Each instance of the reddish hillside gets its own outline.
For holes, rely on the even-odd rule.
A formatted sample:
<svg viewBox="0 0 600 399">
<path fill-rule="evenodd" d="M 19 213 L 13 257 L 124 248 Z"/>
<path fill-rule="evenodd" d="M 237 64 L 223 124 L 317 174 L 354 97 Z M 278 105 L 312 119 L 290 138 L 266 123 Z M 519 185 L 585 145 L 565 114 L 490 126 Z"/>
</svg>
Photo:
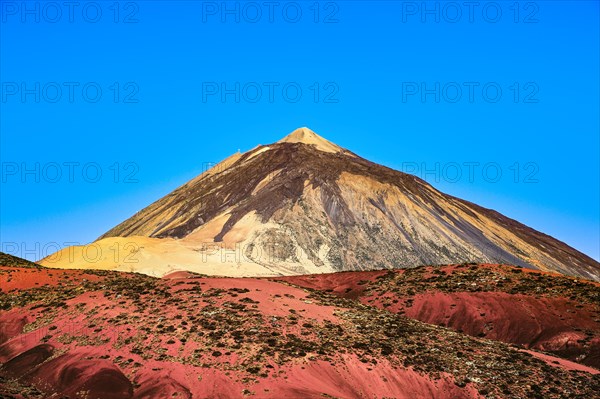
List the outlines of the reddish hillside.
<svg viewBox="0 0 600 399">
<path fill-rule="evenodd" d="M 246 397 L 267 398 L 385 398 L 478 398 L 483 396 L 558 398 L 568 393 L 573 397 L 590 398 L 600 389 L 600 376 L 592 369 L 538 354 L 533 355 L 507 344 L 471 337 L 320 291 L 291 286 L 289 282 L 264 279 L 208 278 L 182 273 L 159 279 L 133 274 L 104 272 L 9 268 L 3 267 L 0 273 L 0 397 L 43 398 L 56 393 L 61 396 L 110 399 L 183 397 L 188 398 Z M 375 272 L 361 297 L 367 301 L 376 296 L 377 283 L 389 282 L 397 274 Z M 366 288 L 347 273 L 339 275 L 339 281 L 356 291 Z M 336 278 L 330 275 L 321 280 L 335 282 Z"/>
<path fill-rule="evenodd" d="M 543 351 L 583 364 L 600 368 L 600 285 L 589 281 L 508 266 L 490 265 L 452 265 L 435 267 L 422 267 L 404 270 L 287 277 L 283 280 L 300 286 L 322 290 L 332 290 L 334 294 L 349 298 L 358 298 L 360 302 L 425 322 L 447 327 L 474 336 L 497 340 Z"/>
</svg>

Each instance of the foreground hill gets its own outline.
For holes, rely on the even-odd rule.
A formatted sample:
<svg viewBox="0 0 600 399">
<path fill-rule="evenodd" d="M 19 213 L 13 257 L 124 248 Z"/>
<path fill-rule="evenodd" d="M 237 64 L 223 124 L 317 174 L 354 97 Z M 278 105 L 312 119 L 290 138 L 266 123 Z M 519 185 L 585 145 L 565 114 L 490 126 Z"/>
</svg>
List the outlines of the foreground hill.
<svg viewBox="0 0 600 399">
<path fill-rule="evenodd" d="M 390 295 L 380 300 L 378 290 L 393 286 L 398 276 L 412 276 L 415 295 L 428 285 L 443 282 L 427 280 L 429 271 L 383 272 L 365 279 L 364 273 L 357 273 L 358 281 L 350 274 L 313 276 L 330 281 L 349 281 L 343 293 L 362 300 L 343 298 L 335 287 L 299 288 L 300 281 L 248 278 L 211 278 L 180 272 L 159 279 L 137 274 L 98 271 L 35 269 L 0 267 L 0 396 L 11 398 L 79 397 L 110 399 L 133 398 L 284 398 L 512 398 L 591 398 L 600 391 L 600 376 L 595 368 L 488 339 L 472 337 L 441 327 L 421 322 L 378 307 L 395 301 Z"/>
<path fill-rule="evenodd" d="M 42 268 L 39 264 L 2 252 L 0 252 L 0 266 L 11 266 L 25 268 Z"/>
<path fill-rule="evenodd" d="M 505 263 L 599 280 L 600 263 L 561 242 L 494 211 L 440 192 L 421 179 L 371 162 L 322 138 L 306 128 L 300 128 L 276 143 L 257 147 L 245 153 L 237 153 L 142 210 L 106 233 L 90 246 L 67 248 L 41 261 L 44 266 L 60 268 L 88 268 L 139 272 L 156 276 L 168 274 L 172 270 L 187 270 L 203 274 L 227 276 L 272 276 L 367 270 L 446 263 L 479 262 Z"/>
<path fill-rule="evenodd" d="M 484 337 L 542 351 L 600 369 L 600 284 L 593 282 L 504 265 L 489 265 L 463 264 L 443 266 L 428 266 L 400 270 L 289 277 L 280 279 L 298 286 L 325 291 L 342 297 L 356 299 L 362 303 L 425 322 L 451 328 L 456 331 L 477 337 Z"/>
</svg>

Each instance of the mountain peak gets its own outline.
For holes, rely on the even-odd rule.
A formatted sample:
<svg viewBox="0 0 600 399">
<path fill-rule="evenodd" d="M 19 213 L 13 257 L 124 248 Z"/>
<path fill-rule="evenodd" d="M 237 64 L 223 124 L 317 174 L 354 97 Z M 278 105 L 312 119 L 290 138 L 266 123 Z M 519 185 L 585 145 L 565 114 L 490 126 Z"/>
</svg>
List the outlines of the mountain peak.
<svg viewBox="0 0 600 399">
<path fill-rule="evenodd" d="M 177 269 L 205 274 L 252 277 L 405 267 L 436 263 L 442 264 L 473 262 L 510 264 L 573 275 L 600 281 L 600 263 L 557 240 L 493 211 L 442 193 L 418 178 L 371 162 L 326 140 L 307 128 L 299 128 L 274 145 L 260 146 L 243 154 L 236 153 L 108 231 L 93 244 L 108 253 L 116 245 L 138 247 L 137 258 L 104 257 L 93 267 L 163 275 Z M 66 248 L 40 262 L 44 266 L 71 268 L 89 268 L 85 246 Z"/>
<path fill-rule="evenodd" d="M 300 143 L 313 146 L 320 151 L 333 153 L 342 152 L 344 149 L 320 136 L 310 129 L 306 127 L 302 127 L 295 130 L 288 135 L 282 139 L 277 142 L 280 143 Z"/>
</svg>

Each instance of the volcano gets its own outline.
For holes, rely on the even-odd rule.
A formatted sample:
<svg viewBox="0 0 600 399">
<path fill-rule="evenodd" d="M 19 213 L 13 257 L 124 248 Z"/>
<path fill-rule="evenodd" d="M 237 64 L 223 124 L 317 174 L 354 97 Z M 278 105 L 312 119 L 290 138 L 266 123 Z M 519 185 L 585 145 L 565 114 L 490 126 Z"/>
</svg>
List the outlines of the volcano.
<svg viewBox="0 0 600 399">
<path fill-rule="evenodd" d="M 600 281 L 600 263 L 562 242 L 492 210 L 440 192 L 422 179 L 369 161 L 323 138 L 307 128 L 299 128 L 276 143 L 258 146 L 247 152 L 234 154 L 110 230 L 90 245 L 66 248 L 40 261 L 41 265 L 58 268 L 98 269 L 138 272 L 158 277 L 180 270 L 209 275 L 240 277 L 278 276 L 415 267 L 421 265 L 463 263 L 467 262 L 508 264 Z"/>
</svg>

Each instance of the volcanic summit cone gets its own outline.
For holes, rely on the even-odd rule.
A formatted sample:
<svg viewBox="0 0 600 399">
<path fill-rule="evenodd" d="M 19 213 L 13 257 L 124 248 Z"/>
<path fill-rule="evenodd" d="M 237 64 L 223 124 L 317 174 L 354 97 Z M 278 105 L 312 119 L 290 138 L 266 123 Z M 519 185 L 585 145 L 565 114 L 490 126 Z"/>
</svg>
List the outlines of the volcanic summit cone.
<svg viewBox="0 0 600 399">
<path fill-rule="evenodd" d="M 257 147 L 245 153 L 236 153 L 108 231 L 95 242 L 93 252 L 87 247 L 69 247 L 44 259 L 39 263 L 49 267 L 110 269 L 139 272 L 159 276 L 177 270 L 187 270 L 203 274 L 233 276 L 272 276 L 409 267 L 427 264 L 443 264 L 469 262 L 504 263 L 600 280 L 600 263 L 561 242 L 494 211 L 440 192 L 421 179 L 371 162 L 321 137 L 307 128 L 300 128 L 276 143 Z"/>
</svg>

